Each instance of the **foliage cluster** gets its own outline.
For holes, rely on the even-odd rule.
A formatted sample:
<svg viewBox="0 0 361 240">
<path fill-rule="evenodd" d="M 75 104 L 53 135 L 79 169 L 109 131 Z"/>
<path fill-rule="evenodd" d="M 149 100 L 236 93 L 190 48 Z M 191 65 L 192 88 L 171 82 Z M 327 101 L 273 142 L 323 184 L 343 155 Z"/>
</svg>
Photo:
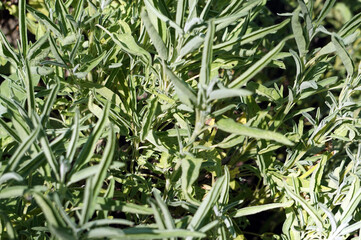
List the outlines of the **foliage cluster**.
<svg viewBox="0 0 361 240">
<path fill-rule="evenodd" d="M 11 73 L 1 75 L 3 80 L 0 86 L 0 235 L 2 239 L 243 239 L 345 239 L 360 232 L 361 171 L 360 114 L 361 67 L 356 68 L 360 58 L 360 38 L 361 13 L 355 14 L 361 1 L 284 1 L 283 11 L 276 10 L 265 0 L 177 0 L 69 0 L 19 1 L 19 5 L 6 6 L 18 15 L 20 38 L 15 48 L 0 31 L 0 64 L 11 64 Z M 36 37 L 34 42 L 28 41 L 28 31 Z"/>
</svg>

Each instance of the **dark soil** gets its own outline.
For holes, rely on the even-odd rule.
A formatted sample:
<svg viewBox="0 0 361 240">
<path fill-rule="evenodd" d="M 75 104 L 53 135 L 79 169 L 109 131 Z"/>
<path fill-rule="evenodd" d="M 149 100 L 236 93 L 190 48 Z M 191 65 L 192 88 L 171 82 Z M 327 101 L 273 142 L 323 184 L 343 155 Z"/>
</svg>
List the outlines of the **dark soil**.
<svg viewBox="0 0 361 240">
<path fill-rule="evenodd" d="M 9 14 L 10 13 L 6 10 L 1 10 L 0 13 L 0 29 L 7 38 L 11 45 L 15 46 L 17 45 L 16 40 L 19 39 L 18 22 L 17 18 Z"/>
</svg>

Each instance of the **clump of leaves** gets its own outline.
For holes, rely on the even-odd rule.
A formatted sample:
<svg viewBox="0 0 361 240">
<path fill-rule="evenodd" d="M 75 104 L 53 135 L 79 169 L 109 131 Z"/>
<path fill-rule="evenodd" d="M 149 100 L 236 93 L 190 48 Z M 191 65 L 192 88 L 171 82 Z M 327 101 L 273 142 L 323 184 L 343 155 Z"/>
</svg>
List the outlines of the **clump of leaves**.
<svg viewBox="0 0 361 240">
<path fill-rule="evenodd" d="M 359 164 L 361 151 L 359 129 L 361 69 L 356 70 L 354 50 L 361 22 L 361 14 L 354 15 L 337 31 L 327 30 L 323 23 L 333 9 L 335 1 L 326 1 L 323 6 L 300 0 L 290 5 L 294 12 L 280 13 L 277 22 L 263 0 L 241 1 L 116 1 L 44 1 L 37 7 L 26 5 L 26 0 L 19 0 L 18 10 L 20 39 L 16 50 L 1 32 L 0 62 L 11 64 L 13 74 L 5 76 L 0 88 L 0 146 L 1 166 L 0 177 L 1 235 L 9 239 L 90 239 L 94 238 L 121 239 L 226 239 L 256 236 L 263 239 L 346 239 L 361 229 L 359 211 L 360 195 Z M 266 213 L 268 223 L 253 233 L 250 215 Z M 320 38 L 327 39 L 327 44 L 314 48 L 315 41 Z M 28 42 L 28 30 L 35 34 L 36 42 Z"/>
</svg>

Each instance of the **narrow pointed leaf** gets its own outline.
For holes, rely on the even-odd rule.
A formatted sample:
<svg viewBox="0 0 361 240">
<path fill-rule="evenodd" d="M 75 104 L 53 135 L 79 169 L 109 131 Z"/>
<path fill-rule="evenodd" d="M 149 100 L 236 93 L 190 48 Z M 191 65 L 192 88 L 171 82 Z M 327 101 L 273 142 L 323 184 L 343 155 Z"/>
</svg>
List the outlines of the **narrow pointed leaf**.
<svg viewBox="0 0 361 240">
<path fill-rule="evenodd" d="M 47 222 L 51 225 L 55 227 L 60 227 L 65 225 L 65 224 L 62 219 L 55 207 L 48 198 L 47 198 L 40 193 L 36 192 L 34 192 L 33 195 L 37 203 L 42 210 L 46 218 Z"/>
<path fill-rule="evenodd" d="M 150 0 L 144 0 L 145 5 L 147 10 L 152 13 L 156 15 L 159 19 L 168 24 L 176 30 L 178 34 L 183 35 L 184 32 L 182 28 L 176 23 L 160 12 L 148 1 Z"/>
<path fill-rule="evenodd" d="M 334 45 L 336 49 L 336 51 L 341 60 L 345 66 L 347 73 L 350 76 L 352 76 L 354 71 L 354 64 L 350 56 L 341 40 L 336 36 L 338 35 L 332 35 L 332 42 Z"/>
<path fill-rule="evenodd" d="M 174 221 L 172 217 L 170 212 L 169 211 L 167 206 L 162 199 L 159 193 L 158 194 L 158 190 L 154 190 L 153 193 L 157 203 L 163 215 L 165 224 L 167 229 L 175 229 L 175 226 Z"/>
<path fill-rule="evenodd" d="M 22 51 L 23 56 L 26 57 L 28 50 L 27 28 L 26 21 L 26 0 L 19 0 L 19 6 L 18 4 L 19 10 L 19 30 L 21 43 Z"/>
<path fill-rule="evenodd" d="M 277 208 L 285 208 L 289 207 L 293 205 L 294 201 L 287 201 L 289 202 L 281 203 L 274 203 L 261 205 L 255 206 L 246 207 L 242 208 L 231 214 L 232 216 L 232 217 L 236 218 L 251 215 L 256 214 L 261 212 L 266 211 Z"/>
<path fill-rule="evenodd" d="M 0 39 L 2 43 L 0 47 L 0 56 L 3 55 L 3 57 L 10 61 L 14 66 L 19 66 L 19 62 L 20 62 L 19 58 L 17 54 L 11 46 L 5 36 L 1 30 L 0 33 Z"/>
<path fill-rule="evenodd" d="M 158 100 L 157 98 L 153 98 L 150 102 L 149 104 L 148 111 L 145 116 L 143 122 L 143 124 L 141 132 L 141 141 L 144 141 L 148 134 L 151 129 L 152 124 L 155 117 L 156 110 L 158 106 Z"/>
<path fill-rule="evenodd" d="M 111 163 L 112 162 L 115 150 L 116 140 L 114 129 L 112 124 L 110 124 L 109 136 L 108 137 L 105 149 L 104 148 L 103 156 L 99 164 L 99 166 L 98 171 L 94 178 L 93 195 L 93 199 L 96 199 L 103 185 L 104 180 L 106 177 L 107 172 Z"/>
<path fill-rule="evenodd" d="M 205 218 L 210 210 L 218 200 L 219 197 L 221 193 L 222 187 L 224 185 L 224 181 L 226 181 L 226 180 L 225 176 L 221 176 L 223 177 L 218 178 L 211 190 L 204 199 L 196 212 L 193 217 L 187 228 L 190 229 L 194 229 L 196 230 L 201 228 L 205 220 Z"/>
<path fill-rule="evenodd" d="M 40 22 L 47 28 L 51 30 L 54 33 L 59 36 L 61 36 L 61 32 L 58 26 L 45 15 L 44 14 L 29 6 L 27 6 L 27 10 Z"/>
<path fill-rule="evenodd" d="M 79 109 L 77 108 L 75 112 L 74 122 L 72 132 L 73 132 L 68 146 L 66 154 L 66 158 L 70 163 L 73 162 L 74 157 L 76 152 L 78 139 L 79 139 L 79 126 L 80 128 L 79 119 Z"/>
<path fill-rule="evenodd" d="M 17 168 L 20 161 L 25 154 L 31 146 L 33 144 L 34 144 L 38 137 L 40 130 L 40 126 L 39 124 L 29 136 L 26 140 L 25 138 L 24 140 L 17 148 L 15 152 L 10 159 L 8 165 L 6 169 L 7 169 L 10 171 L 15 171 Z"/>
<path fill-rule="evenodd" d="M 1 190 L 0 191 L 0 199 L 4 199 L 15 198 L 23 196 L 26 191 L 29 188 L 26 186 L 12 186 L 5 188 Z"/>
<path fill-rule="evenodd" d="M 210 20 L 208 24 L 208 30 L 206 35 L 204 47 L 202 56 L 202 60 L 200 73 L 200 77 L 199 79 L 201 84 L 206 85 L 208 85 L 210 80 L 211 66 L 213 58 L 213 42 L 215 31 L 215 27 L 214 20 Z"/>
<path fill-rule="evenodd" d="M 17 182 L 23 181 L 23 177 L 22 177 L 18 174 L 14 172 L 9 172 L 7 173 L 6 173 L 0 176 L 0 185 L 7 181 L 12 180 L 19 181 Z"/>
<path fill-rule="evenodd" d="M 175 237 L 184 238 L 189 237 L 202 238 L 206 236 L 206 234 L 198 232 L 187 230 L 182 229 L 166 230 L 160 230 L 148 228 L 142 228 L 140 227 L 121 230 L 117 228 L 105 227 L 93 229 L 87 233 L 87 238 L 91 239 L 95 238 L 97 239 L 101 238 L 122 239 L 126 239 L 130 240 L 137 239 L 141 240 L 142 239 L 158 239 Z"/>
<path fill-rule="evenodd" d="M 282 134 L 266 130 L 250 127 L 246 126 L 242 124 L 238 123 L 231 119 L 222 119 L 217 122 L 217 127 L 221 130 L 230 133 L 251 137 L 253 137 L 257 139 L 262 139 L 271 140 L 287 145 L 291 146 L 294 145 L 289 139 Z"/>
<path fill-rule="evenodd" d="M 284 186 L 287 193 L 292 199 L 302 206 L 303 209 L 309 214 L 316 224 L 319 229 L 323 229 L 323 222 L 321 218 L 315 209 L 301 197 L 295 194 L 288 186 L 286 182 L 284 182 Z"/>
<path fill-rule="evenodd" d="M 92 154 L 95 148 L 95 146 L 98 140 L 101 135 L 106 123 L 108 122 L 110 104 L 108 103 L 107 103 L 104 108 L 101 118 L 98 121 L 91 135 L 89 136 L 87 141 L 80 152 L 78 157 L 75 162 L 73 170 L 71 173 L 71 175 L 79 170 L 85 163 L 89 161 L 93 154 Z"/>
<path fill-rule="evenodd" d="M 303 34 L 303 29 L 301 24 L 299 20 L 300 9 L 298 9 L 293 13 L 292 20 L 292 29 L 295 36 L 295 40 L 299 51 L 300 57 L 303 57 L 306 52 L 306 41 Z"/>
<path fill-rule="evenodd" d="M 212 91 L 209 97 L 209 100 L 223 99 L 226 98 L 237 97 L 248 96 L 252 94 L 252 92 L 244 89 L 218 89 L 213 91 Z"/>
<path fill-rule="evenodd" d="M 285 43 L 285 41 L 281 41 L 278 45 L 263 57 L 255 63 L 237 78 L 231 82 L 232 83 L 228 86 L 231 88 L 239 88 L 243 86 L 265 67 L 271 62 L 282 49 Z"/>
<path fill-rule="evenodd" d="M 327 0 L 324 4 L 324 5 L 321 11 L 318 16 L 316 21 L 316 25 L 320 25 L 323 20 L 328 14 L 330 12 L 336 1 L 337 0 Z"/>
<path fill-rule="evenodd" d="M 143 9 L 141 13 L 141 17 L 143 21 L 147 31 L 152 41 L 152 42 L 156 49 L 159 55 L 163 60 L 167 60 L 168 54 L 167 48 L 166 47 L 162 39 L 159 35 L 157 31 L 154 27 L 148 16 L 148 13 Z"/>
<path fill-rule="evenodd" d="M 168 67 L 165 67 L 164 69 L 166 73 L 175 87 L 176 92 L 179 98 L 182 102 L 190 107 L 192 107 L 197 101 L 197 99 L 195 95 L 187 83 L 178 78 Z"/>
<path fill-rule="evenodd" d="M 61 66 L 65 68 L 67 67 L 66 63 L 63 57 L 62 58 L 62 53 L 59 52 L 58 47 L 56 44 L 55 40 L 54 39 L 51 35 L 49 35 L 49 39 L 50 47 L 52 53 L 54 57 Z"/>
</svg>

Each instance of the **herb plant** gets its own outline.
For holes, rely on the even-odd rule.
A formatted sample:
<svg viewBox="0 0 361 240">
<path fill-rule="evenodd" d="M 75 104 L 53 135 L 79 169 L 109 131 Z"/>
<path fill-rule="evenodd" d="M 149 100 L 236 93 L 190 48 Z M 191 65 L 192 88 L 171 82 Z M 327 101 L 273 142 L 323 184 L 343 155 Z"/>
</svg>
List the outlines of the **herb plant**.
<svg viewBox="0 0 361 240">
<path fill-rule="evenodd" d="M 253 239 L 347 239 L 358 234 L 361 228 L 360 202 L 361 198 L 360 89 L 361 67 L 356 68 L 360 55 L 359 27 L 361 23 L 361 14 L 351 15 L 339 26 L 334 10 L 342 8 L 335 0 L 317 1 L 290 1 L 287 6 L 288 11 L 272 13 L 264 0 L 195 1 L 137 0 L 132 1 L 114 0 L 60 0 L 30 1 L 20 0 L 13 13 L 18 14 L 20 39 L 14 47 L 0 31 L 0 64 L 11 64 L 11 74 L 3 74 L 0 89 L 0 239 Z M 267 221 L 252 223 L 252 216 L 263 216 Z M 29 33 L 35 35 L 35 41 L 28 41 Z"/>
</svg>

